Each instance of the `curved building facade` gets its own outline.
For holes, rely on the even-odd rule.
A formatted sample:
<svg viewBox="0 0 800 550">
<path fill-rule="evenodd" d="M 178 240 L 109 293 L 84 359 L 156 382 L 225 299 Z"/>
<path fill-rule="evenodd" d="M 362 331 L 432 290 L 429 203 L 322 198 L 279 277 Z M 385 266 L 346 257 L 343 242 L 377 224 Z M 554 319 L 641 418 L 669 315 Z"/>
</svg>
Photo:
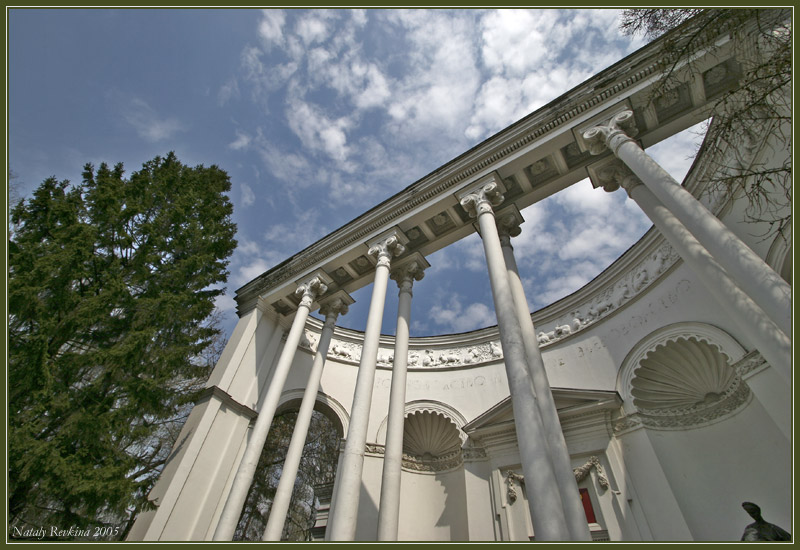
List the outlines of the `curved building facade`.
<svg viewBox="0 0 800 550">
<path fill-rule="evenodd" d="M 303 410 L 319 409 L 338 425 L 344 438 L 337 476 L 329 501 L 323 497 L 314 535 L 329 540 L 501 541 L 512 540 L 598 540 L 625 541 L 738 540 L 748 520 L 739 504 L 756 501 L 771 522 L 792 525 L 792 477 L 791 232 L 764 239 L 767 228 L 747 219 L 747 198 L 723 196 L 707 186 L 715 171 L 732 168 L 730 149 L 703 146 L 682 186 L 646 155 L 649 146 L 712 116 L 716 98 L 736 90 L 755 38 L 746 31 L 717 37 L 676 72 L 680 85 L 661 94 L 660 41 L 655 41 L 454 160 L 237 290 L 239 321 L 150 498 L 156 509 L 142 514 L 128 537 L 133 540 L 230 540 L 272 419 L 283 406 L 301 409 L 295 434 L 304 439 Z M 655 224 L 638 243 L 582 289 L 530 315 L 514 256 L 514 236 L 528 229 L 519 211 L 589 176 L 597 194 L 623 187 Z M 478 230 L 481 236 L 499 324 L 472 332 L 421 338 L 407 337 L 414 285 L 423 285 L 428 255 Z M 792 153 L 775 128 L 766 126 L 746 151 L 751 164 L 781 166 Z M 362 332 L 335 325 L 351 303 L 350 292 L 372 284 L 369 318 Z M 383 304 L 398 292 L 397 336 L 380 335 Z M 276 519 L 264 537 L 273 541 L 283 525 Z M 307 315 L 318 308 L 325 322 Z"/>
</svg>

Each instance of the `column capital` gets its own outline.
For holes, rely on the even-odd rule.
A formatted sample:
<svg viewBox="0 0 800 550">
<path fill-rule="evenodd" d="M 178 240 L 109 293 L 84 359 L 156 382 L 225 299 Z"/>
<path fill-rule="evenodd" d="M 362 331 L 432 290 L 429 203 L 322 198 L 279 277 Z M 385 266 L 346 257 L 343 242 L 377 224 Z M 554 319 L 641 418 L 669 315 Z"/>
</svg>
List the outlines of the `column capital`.
<svg viewBox="0 0 800 550">
<path fill-rule="evenodd" d="M 405 260 L 399 265 L 392 269 L 390 273 L 390 278 L 396 281 L 401 292 L 406 291 L 410 292 L 414 281 L 422 280 L 424 276 L 424 272 L 430 265 L 421 254 L 417 252 L 412 255 L 409 259 Z"/>
<path fill-rule="evenodd" d="M 520 225 L 525 221 L 516 206 L 512 206 L 496 214 L 496 223 L 502 246 L 511 246 L 510 239 L 521 234 L 521 230 Z"/>
<path fill-rule="evenodd" d="M 493 208 L 502 204 L 504 197 L 500 188 L 497 182 L 491 181 L 461 196 L 459 200 L 461 205 L 468 213 L 472 217 L 477 217 L 481 214 L 489 212 L 493 214 Z"/>
<path fill-rule="evenodd" d="M 608 161 L 589 168 L 590 178 L 595 188 L 601 187 L 607 192 L 612 192 L 622 187 L 630 197 L 633 189 L 638 185 L 642 185 L 642 181 L 637 177 L 625 163 L 618 159 L 613 158 Z"/>
<path fill-rule="evenodd" d="M 378 266 L 384 266 L 389 267 L 392 258 L 401 254 L 405 251 L 405 246 L 401 244 L 396 236 L 392 235 L 384 240 L 378 242 L 372 245 L 368 250 L 368 254 L 376 258 Z"/>
<path fill-rule="evenodd" d="M 598 155 L 604 152 L 608 147 L 616 156 L 616 152 L 623 143 L 635 140 L 631 139 L 638 134 L 634 116 L 632 110 L 625 110 L 615 115 L 608 121 L 593 127 L 583 133 L 583 138 L 589 151 L 593 155 Z"/>
<path fill-rule="evenodd" d="M 334 323 L 338 315 L 344 315 L 348 313 L 350 305 L 354 303 L 355 301 L 350 295 L 343 290 L 339 290 L 324 300 L 320 305 L 320 314 L 325 315 L 325 325 L 332 324 Z"/>
<path fill-rule="evenodd" d="M 404 234 L 399 228 L 395 227 L 385 232 L 374 239 L 366 243 L 368 247 L 368 256 L 374 257 L 377 262 L 377 266 L 384 266 L 389 267 L 392 258 L 403 254 L 406 250 L 405 245 L 408 241 L 407 237 Z"/>
<path fill-rule="evenodd" d="M 317 297 L 322 295 L 327 292 L 328 286 L 320 277 L 316 276 L 298 285 L 295 294 L 301 296 L 300 306 L 310 307 Z"/>
</svg>

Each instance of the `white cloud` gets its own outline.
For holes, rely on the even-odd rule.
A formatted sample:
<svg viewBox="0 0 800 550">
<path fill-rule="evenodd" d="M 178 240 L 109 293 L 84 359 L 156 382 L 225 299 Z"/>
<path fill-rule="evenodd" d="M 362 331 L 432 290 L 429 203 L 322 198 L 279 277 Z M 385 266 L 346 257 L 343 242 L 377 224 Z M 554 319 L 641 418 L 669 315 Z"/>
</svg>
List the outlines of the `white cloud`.
<svg viewBox="0 0 800 550">
<path fill-rule="evenodd" d="M 306 46 L 310 44 L 324 42 L 329 34 L 328 25 L 324 19 L 315 15 L 303 17 L 299 20 L 296 27 L 296 31 Z"/>
<path fill-rule="evenodd" d="M 246 149 L 250 145 L 251 141 L 251 137 L 244 133 L 237 130 L 236 133 L 236 139 L 227 146 L 234 150 L 239 150 Z"/>
<path fill-rule="evenodd" d="M 219 106 L 223 106 L 232 99 L 237 99 L 240 97 L 240 93 L 237 78 L 232 78 L 221 87 L 218 93 Z"/>
<path fill-rule="evenodd" d="M 214 303 L 216 309 L 223 313 L 231 312 L 235 310 L 236 306 L 235 300 L 230 296 L 226 294 L 221 294 L 215 298 Z"/>
<path fill-rule="evenodd" d="M 265 272 L 274 265 L 261 258 L 258 258 L 251 261 L 244 266 L 240 267 L 238 271 L 232 274 L 232 281 L 236 288 L 240 287 Z"/>
<path fill-rule="evenodd" d="M 351 20 L 355 26 L 363 27 L 367 22 L 367 13 L 365 9 L 355 9 L 351 11 Z"/>
<path fill-rule="evenodd" d="M 431 138 L 430 131 L 463 133 L 463 128 L 471 113 L 475 95 L 480 83 L 480 75 L 476 62 L 475 30 L 470 19 L 445 12 L 404 10 L 387 14 L 389 21 L 403 28 L 408 45 L 405 57 L 409 64 L 403 77 L 394 90 L 391 104 L 388 108 L 388 114 L 394 119 L 391 130 L 406 138 Z"/>
<path fill-rule="evenodd" d="M 702 122 L 674 135 L 647 149 L 647 153 L 653 157 L 669 174 L 679 182 L 683 181 L 693 162 L 706 131 L 706 122 Z"/>
<path fill-rule="evenodd" d="M 483 63 L 491 72 L 517 76 L 522 76 L 535 69 L 554 54 L 554 50 L 560 48 L 568 37 L 559 21 L 558 12 L 551 10 L 520 10 L 500 10 L 489 12 L 482 18 L 482 46 L 481 50 Z"/>
<path fill-rule="evenodd" d="M 128 104 L 123 107 L 122 114 L 127 123 L 131 125 L 142 138 L 151 142 L 158 142 L 172 137 L 181 131 L 185 130 L 185 126 L 175 117 L 162 117 L 145 101 L 139 98 L 133 98 Z"/>
<path fill-rule="evenodd" d="M 334 119 L 327 117 L 323 110 L 298 98 L 290 98 L 287 107 L 287 118 L 290 128 L 300 139 L 305 147 L 312 150 L 321 151 L 337 162 L 343 167 L 349 155 L 346 132 L 351 127 L 352 123 L 348 117 L 341 117 Z"/>
<path fill-rule="evenodd" d="M 256 138 L 256 148 L 260 157 L 273 176 L 280 181 L 302 188 L 307 187 L 310 183 L 309 175 L 312 171 L 312 165 L 303 154 L 280 149 L 274 144 L 269 142 L 260 131 Z"/>
<path fill-rule="evenodd" d="M 427 317 L 442 329 L 451 332 L 464 332 L 496 324 L 496 318 L 492 309 L 480 302 L 474 302 L 464 306 L 460 295 L 452 295 L 447 305 L 434 305 L 430 310 Z"/>
<path fill-rule="evenodd" d="M 242 205 L 245 207 L 252 205 L 255 201 L 255 195 L 251 188 L 247 184 L 243 183 L 240 186 L 242 201 Z"/>
<path fill-rule="evenodd" d="M 283 26 L 285 22 L 285 14 L 282 10 L 266 9 L 262 11 L 262 18 L 259 24 L 258 32 L 260 37 L 269 45 L 276 44 L 281 44 L 283 41 Z"/>
</svg>

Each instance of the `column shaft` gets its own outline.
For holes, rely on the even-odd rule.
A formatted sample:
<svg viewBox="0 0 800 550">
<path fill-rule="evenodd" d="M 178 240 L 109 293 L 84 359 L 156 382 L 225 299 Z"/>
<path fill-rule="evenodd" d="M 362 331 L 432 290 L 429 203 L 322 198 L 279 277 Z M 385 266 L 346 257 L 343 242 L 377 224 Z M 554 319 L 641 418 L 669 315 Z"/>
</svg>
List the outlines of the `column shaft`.
<svg viewBox="0 0 800 550">
<path fill-rule="evenodd" d="M 505 237 L 501 241 L 511 290 L 515 304 L 517 316 L 521 327 L 528 363 L 529 371 L 537 399 L 547 443 L 564 509 L 565 518 L 572 540 L 581 541 L 591 540 L 590 531 L 571 464 L 570 458 L 542 357 L 531 318 L 529 305 L 526 297 L 509 237 Z"/>
<path fill-rule="evenodd" d="M 529 502 L 534 534 L 537 541 L 569 540 L 570 536 L 564 516 L 562 503 L 553 468 L 545 443 L 546 439 L 537 401 L 529 375 L 522 333 L 517 317 L 493 212 L 489 202 L 484 197 L 486 190 L 493 191 L 490 184 L 482 189 L 479 196 L 469 195 L 462 200 L 462 206 L 474 202 L 487 263 L 512 403 L 519 451 Z"/>
<path fill-rule="evenodd" d="M 214 534 L 213 540 L 231 541 L 240 516 L 265 442 L 287 377 L 303 332 L 310 309 L 310 300 L 308 304 L 301 302 L 295 315 L 290 331 L 268 388 L 259 407 L 258 416 L 237 472 Z"/>
<path fill-rule="evenodd" d="M 336 498 L 330 530 L 330 541 L 352 541 L 355 536 L 361 487 L 361 480 L 377 358 L 382 320 L 389 274 L 388 257 L 386 262 L 379 262 L 376 268 L 374 283 L 351 412 L 351 417 L 343 456 L 335 491 Z"/>
<path fill-rule="evenodd" d="M 667 207 L 665 207 L 649 189 L 642 185 L 634 185 L 628 193 L 636 202 L 699 278 L 701 282 L 742 332 L 786 381 L 791 385 L 791 341 L 751 298 L 737 286 L 728 274 Z M 778 422 L 784 432 L 788 429 L 786 418 Z"/>
<path fill-rule="evenodd" d="M 281 477 L 273 501 L 270 513 L 262 540 L 269 541 L 279 541 L 284 527 L 293 489 L 311 421 L 322 374 L 336 319 L 340 311 L 336 310 L 327 314 L 305 390 L 282 470 Z"/>
<path fill-rule="evenodd" d="M 396 541 L 398 532 L 400 503 L 400 491 L 405 409 L 405 404 L 411 306 L 413 280 L 410 276 L 398 281 L 399 291 L 398 310 L 388 416 L 377 532 L 379 541 Z"/>
<path fill-rule="evenodd" d="M 599 134 L 603 134 L 608 147 L 655 195 L 685 226 L 760 308 L 766 313 L 787 337 L 791 337 L 791 288 L 780 276 L 687 190 L 657 163 L 633 140 L 623 131 L 617 128 L 631 124 L 633 115 L 628 111 L 615 116 L 605 131 L 591 132 L 588 139 L 596 141 Z"/>
</svg>

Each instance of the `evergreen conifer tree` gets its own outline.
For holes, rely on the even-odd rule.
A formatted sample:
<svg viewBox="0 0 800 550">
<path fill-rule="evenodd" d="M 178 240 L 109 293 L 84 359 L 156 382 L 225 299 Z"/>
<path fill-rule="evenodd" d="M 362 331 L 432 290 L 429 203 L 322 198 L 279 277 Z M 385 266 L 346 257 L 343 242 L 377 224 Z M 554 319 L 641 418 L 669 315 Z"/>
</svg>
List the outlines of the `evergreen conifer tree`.
<svg viewBox="0 0 800 550">
<path fill-rule="evenodd" d="M 146 496 L 163 464 L 175 433 L 175 422 L 184 416 L 212 367 L 198 359 L 219 332 L 209 320 L 227 275 L 228 259 L 236 245 L 228 174 L 215 166 L 186 167 L 170 152 L 165 158 L 156 157 L 126 179 L 122 165 L 85 166 L 80 186 L 50 178 L 42 183 L 30 199 L 21 202 L 12 210 L 8 260 L 8 476 L 9 534 L 13 536 L 38 525 L 88 529 L 107 524 L 118 528 L 104 533 L 112 538 L 122 538 L 140 509 L 146 506 Z"/>
</svg>

